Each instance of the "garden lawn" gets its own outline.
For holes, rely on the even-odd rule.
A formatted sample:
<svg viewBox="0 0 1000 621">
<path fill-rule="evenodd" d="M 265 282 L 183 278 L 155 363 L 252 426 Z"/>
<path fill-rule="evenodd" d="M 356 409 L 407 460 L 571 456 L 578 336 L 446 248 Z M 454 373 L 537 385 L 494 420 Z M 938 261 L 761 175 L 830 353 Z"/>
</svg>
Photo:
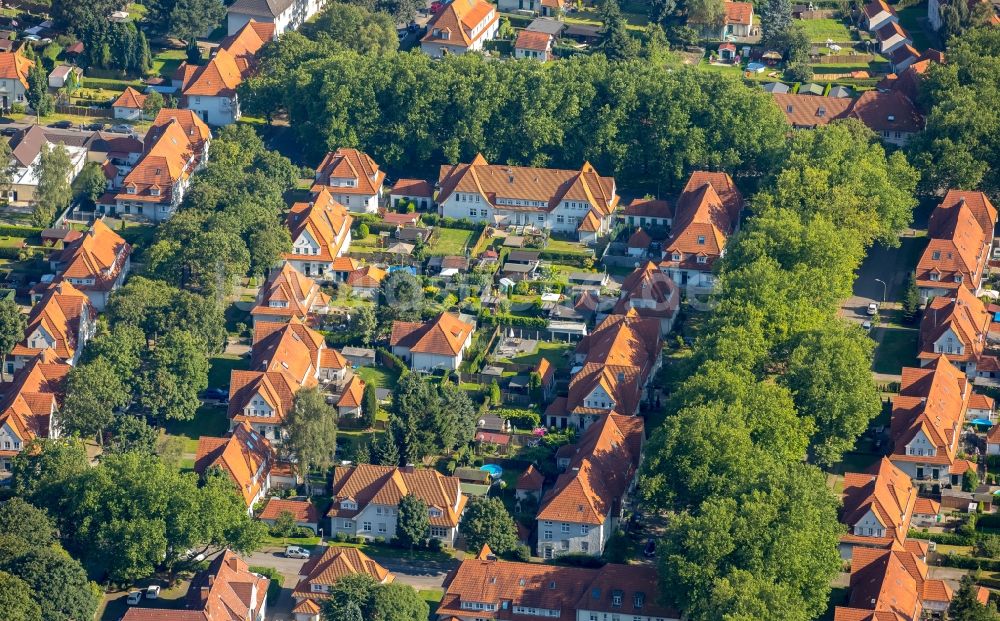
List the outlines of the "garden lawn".
<svg viewBox="0 0 1000 621">
<path fill-rule="evenodd" d="M 550 238 L 546 243 L 545 250 L 553 252 L 572 253 L 584 255 L 592 255 L 590 249 L 584 245 L 577 242 Z"/>
<path fill-rule="evenodd" d="M 442 590 L 436 589 L 429 590 L 418 590 L 417 593 L 429 606 L 429 619 L 432 620 L 437 618 L 436 611 L 443 597 L 444 593 Z"/>
<path fill-rule="evenodd" d="M 876 349 L 874 359 L 873 370 L 878 373 L 897 375 L 901 373 L 902 368 L 916 365 L 916 353 L 918 349 L 918 330 L 912 328 L 880 327 L 874 329 L 882 332 L 881 342 Z"/>
<path fill-rule="evenodd" d="M 204 404 L 198 409 L 194 418 L 187 421 L 168 421 L 164 426 L 166 434 L 186 438 L 186 452 L 194 452 L 197 448 L 197 441 L 201 436 L 222 437 L 229 430 L 229 420 L 226 406 Z M 193 446 L 194 450 L 187 450 Z"/>
<path fill-rule="evenodd" d="M 364 366 L 355 370 L 365 383 L 372 383 L 378 388 L 394 389 L 397 383 L 399 376 L 398 371 L 375 367 Z"/>
<path fill-rule="evenodd" d="M 897 15 L 900 26 L 906 29 L 912 40 L 914 46 L 918 51 L 922 52 L 931 47 L 935 47 L 938 45 L 928 33 L 927 26 L 927 2 L 921 2 L 903 9 L 897 9 Z"/>
<path fill-rule="evenodd" d="M 430 255 L 463 255 L 467 246 L 474 241 L 473 237 L 477 232 L 468 230 L 439 227 L 427 248 Z"/>
<path fill-rule="evenodd" d="M 179 66 L 187 57 L 185 49 L 180 50 L 168 49 L 160 52 L 155 55 L 152 60 L 152 73 L 158 75 L 168 77 L 172 76 Z"/>
<path fill-rule="evenodd" d="M 829 39 L 836 43 L 847 42 L 854 40 L 848 28 L 841 20 L 829 18 L 827 19 L 819 19 L 799 20 L 808 36 L 811 43 L 825 43 Z"/>
<path fill-rule="evenodd" d="M 229 385 L 231 371 L 239 369 L 244 370 L 248 368 L 248 364 L 246 360 L 238 356 L 230 354 L 219 354 L 209 359 L 210 365 L 208 376 L 208 383 L 209 387 L 223 387 Z"/>
<path fill-rule="evenodd" d="M 575 349 L 575 344 L 559 342 L 539 341 L 538 346 L 535 351 L 529 354 L 523 354 L 512 359 L 511 362 L 518 364 L 536 365 L 542 357 L 547 358 L 552 365 L 558 369 L 562 369 L 569 368 L 570 364 L 567 354 Z"/>
</svg>

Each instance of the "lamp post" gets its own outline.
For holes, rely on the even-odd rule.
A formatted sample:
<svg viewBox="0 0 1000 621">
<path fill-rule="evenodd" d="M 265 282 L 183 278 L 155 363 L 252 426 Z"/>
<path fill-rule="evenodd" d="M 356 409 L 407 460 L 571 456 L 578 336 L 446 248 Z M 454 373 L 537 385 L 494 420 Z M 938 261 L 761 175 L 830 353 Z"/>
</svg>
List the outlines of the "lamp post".
<svg viewBox="0 0 1000 621">
<path fill-rule="evenodd" d="M 877 282 L 881 283 L 883 286 L 883 295 L 882 302 L 884 303 L 886 302 L 887 292 L 887 285 L 885 281 L 881 279 L 877 278 L 873 279 Z"/>
</svg>

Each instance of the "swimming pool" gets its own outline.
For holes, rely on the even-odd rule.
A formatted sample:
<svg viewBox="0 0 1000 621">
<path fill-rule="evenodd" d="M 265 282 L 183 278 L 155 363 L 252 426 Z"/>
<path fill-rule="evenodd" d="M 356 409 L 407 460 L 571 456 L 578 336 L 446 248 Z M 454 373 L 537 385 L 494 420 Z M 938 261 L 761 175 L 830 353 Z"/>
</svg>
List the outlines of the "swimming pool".
<svg viewBox="0 0 1000 621">
<path fill-rule="evenodd" d="M 485 471 L 489 473 L 493 479 L 500 479 L 504 470 L 499 465 L 493 464 L 486 464 L 482 466 L 481 465 L 480 470 Z"/>
<path fill-rule="evenodd" d="M 991 426 L 994 424 L 989 419 L 978 418 L 970 420 L 972 424 L 978 426 Z"/>
</svg>

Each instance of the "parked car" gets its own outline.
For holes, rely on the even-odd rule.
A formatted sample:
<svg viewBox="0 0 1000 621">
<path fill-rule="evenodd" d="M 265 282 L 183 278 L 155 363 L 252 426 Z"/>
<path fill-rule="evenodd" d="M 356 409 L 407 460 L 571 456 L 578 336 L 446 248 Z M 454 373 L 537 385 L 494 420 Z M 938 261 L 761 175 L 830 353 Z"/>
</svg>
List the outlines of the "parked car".
<svg viewBox="0 0 1000 621">
<path fill-rule="evenodd" d="M 302 559 L 306 559 L 310 558 L 310 553 L 307 549 L 297 546 L 287 546 L 285 552 L 285 557 L 289 558 Z"/>
<path fill-rule="evenodd" d="M 871 302 L 867 308 L 867 315 L 872 316 L 877 315 L 879 311 L 879 305 L 875 302 Z"/>
<path fill-rule="evenodd" d="M 72 128 L 73 124 L 70 120 L 61 120 L 50 124 L 50 127 L 55 128 L 64 129 L 68 129 Z"/>
<path fill-rule="evenodd" d="M 408 33 L 407 29 L 403 28 L 404 29 L 398 29 L 397 32 L 397 38 L 399 41 L 403 41 L 408 35 Z"/>
<path fill-rule="evenodd" d="M 228 388 L 209 388 L 203 392 L 203 398 L 209 399 L 224 400 L 228 399 L 229 392 Z"/>
<path fill-rule="evenodd" d="M 108 131 L 114 133 L 133 134 L 134 131 L 131 125 L 125 124 L 119 124 L 111 127 Z"/>
<path fill-rule="evenodd" d="M 872 328 L 872 322 L 869 320 L 867 320 L 862 323 L 862 327 L 866 332 L 871 330 Z"/>
<path fill-rule="evenodd" d="M 127 597 L 127 605 L 135 605 L 139 604 L 142 598 L 142 592 L 138 590 L 133 590 L 135 591 L 130 591 Z"/>
<path fill-rule="evenodd" d="M 650 558 L 654 557 L 655 555 L 656 544 L 654 538 L 649 538 L 646 543 L 644 547 L 643 553 L 645 557 Z"/>
<path fill-rule="evenodd" d="M 85 126 L 84 129 L 90 131 L 102 131 L 106 129 L 108 125 L 105 123 L 97 122 L 95 123 L 91 123 Z"/>
<path fill-rule="evenodd" d="M 146 589 L 146 599 L 157 599 L 161 591 L 161 587 L 157 585 L 149 585 Z"/>
<path fill-rule="evenodd" d="M 0 135 L 7 136 L 14 136 L 19 130 L 15 127 L 5 127 L 0 131 Z"/>
</svg>

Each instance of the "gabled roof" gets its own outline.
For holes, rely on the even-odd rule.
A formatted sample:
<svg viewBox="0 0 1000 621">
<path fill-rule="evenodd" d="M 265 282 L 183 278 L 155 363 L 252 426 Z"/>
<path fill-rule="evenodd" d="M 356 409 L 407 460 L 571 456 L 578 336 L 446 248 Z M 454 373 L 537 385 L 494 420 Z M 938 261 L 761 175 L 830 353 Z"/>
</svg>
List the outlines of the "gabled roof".
<svg viewBox="0 0 1000 621">
<path fill-rule="evenodd" d="M 234 13 L 272 19 L 279 17 L 294 4 L 294 0 L 236 0 L 228 9 L 229 13 Z"/>
<path fill-rule="evenodd" d="M 49 287 L 29 315 L 25 332 L 25 339 L 14 347 L 11 353 L 16 356 L 36 356 L 41 350 L 29 346 L 29 338 L 38 331 L 42 331 L 54 341 L 53 351 L 60 361 L 69 361 L 73 359 L 77 349 L 81 344 L 81 321 L 85 315 L 92 320 L 96 315 L 87 295 L 65 280 L 60 280 Z"/>
<path fill-rule="evenodd" d="M 202 474 L 210 468 L 217 467 L 225 471 L 230 477 L 239 490 L 245 502 L 249 507 L 259 493 L 276 458 L 276 454 L 269 441 L 252 429 L 248 423 L 244 421 L 233 428 L 225 438 L 202 436 L 199 440 L 194 469 L 197 473 Z"/>
<path fill-rule="evenodd" d="M 577 443 L 576 455 L 570 460 L 570 466 L 557 480 L 554 486 L 542 500 L 536 519 L 596 525 L 603 524 L 622 500 L 638 467 L 644 432 L 643 418 L 610 413 L 590 425 Z"/>
<path fill-rule="evenodd" d="M 998 218 L 998 211 L 984 192 L 956 190 L 952 189 L 948 191 L 940 203 L 932 213 L 928 227 L 928 234 L 934 237 L 938 236 L 938 226 L 945 225 L 951 214 L 963 206 L 968 208 L 982 229 L 991 237 Z"/>
<path fill-rule="evenodd" d="M 848 537 L 855 542 L 865 539 L 878 539 L 879 543 L 887 546 L 894 542 L 902 543 L 906 539 L 917 495 L 909 476 L 893 465 L 888 459 L 883 457 L 868 473 L 845 473 L 844 480 L 842 522 L 848 525 Z M 850 531 L 870 511 L 885 530 L 885 536 L 878 538 L 866 537 L 862 538 L 854 536 Z"/>
<path fill-rule="evenodd" d="M 319 519 L 319 515 L 316 506 L 310 501 L 283 499 L 275 497 L 270 497 L 267 501 L 266 505 L 257 517 L 262 520 L 276 519 L 286 512 L 291 513 L 297 522 L 318 523 Z"/>
<path fill-rule="evenodd" d="M 434 190 L 433 184 L 428 181 L 421 179 L 414 179 L 404 178 L 397 181 L 391 189 L 390 194 L 404 196 L 433 198 Z"/>
<path fill-rule="evenodd" d="M 300 202 L 293 204 L 288 216 L 288 224 L 293 242 L 297 241 L 301 236 L 306 235 L 319 245 L 319 255 L 306 254 L 300 255 L 294 251 L 283 254 L 286 259 L 299 259 L 317 261 L 332 261 L 340 255 L 348 236 L 353 219 L 349 214 L 347 209 L 333 198 L 329 191 L 324 188 L 317 193 L 311 202 Z"/>
<path fill-rule="evenodd" d="M 297 583 L 292 595 L 297 600 L 302 598 L 322 600 L 328 597 L 326 593 L 312 591 L 312 584 L 329 586 L 346 576 L 356 574 L 366 574 L 379 583 L 389 583 L 393 581 L 394 575 L 359 549 L 351 547 L 327 546 L 320 548 L 321 553 L 313 555 L 299 570 L 299 575 L 305 576 Z"/>
<path fill-rule="evenodd" d="M 632 308 L 642 317 L 654 317 L 661 318 L 673 316 L 679 307 L 680 299 L 679 288 L 653 261 L 647 261 L 645 265 L 637 268 L 625 278 L 620 291 L 620 297 L 614 307 L 614 313 L 624 315 Z"/>
<path fill-rule="evenodd" d="M 729 235 L 733 233 L 744 203 L 741 194 L 727 173 L 718 172 L 696 171 L 690 177 L 678 200 L 670 238 L 664 249 L 664 267 L 680 267 L 704 271 L 709 271 L 713 262 L 721 257 Z M 673 259 L 674 252 L 681 255 L 680 262 Z M 698 262 L 698 257 L 705 257 L 703 262 Z"/>
<path fill-rule="evenodd" d="M 151 144 L 147 140 L 147 151 L 123 180 L 122 189 L 116 196 L 117 200 L 140 201 L 167 204 L 172 203 L 174 185 L 191 175 L 196 164 L 195 154 L 191 148 L 189 138 L 180 122 L 172 120 L 156 132 Z"/>
<path fill-rule="evenodd" d="M 204 65 L 192 67 L 190 64 L 184 67 L 183 83 L 181 89 L 184 96 L 232 97 L 243 78 L 235 56 L 226 49 L 219 47 L 211 59 Z"/>
<path fill-rule="evenodd" d="M 910 38 L 906 31 L 900 26 L 898 22 L 893 21 L 889 21 L 875 31 L 876 38 L 881 42 L 886 41 L 898 36 L 910 42 Z"/>
<path fill-rule="evenodd" d="M 211 131 L 202 119 L 192 110 L 171 108 L 161 108 L 154 120 L 145 139 L 147 144 L 151 144 L 165 129 L 173 121 L 177 122 L 186 136 L 191 150 L 199 160 L 206 144 L 211 138 Z"/>
<path fill-rule="evenodd" d="M 452 527 L 457 525 L 466 500 L 460 489 L 460 481 L 456 478 L 443 475 L 435 470 L 359 464 L 347 467 L 335 467 L 332 492 L 334 501 L 327 516 L 352 518 L 371 503 L 387 506 L 397 506 L 403 496 L 413 494 L 425 502 L 428 507 L 440 510 L 440 515 L 429 515 L 430 525 Z M 351 500 L 357 504 L 357 509 L 346 509 L 341 507 L 342 500 Z"/>
<path fill-rule="evenodd" d="M 914 621 L 920 618 L 922 608 L 921 597 L 927 570 L 926 565 L 911 553 L 904 550 L 883 550 L 855 547 L 852 554 L 849 601 L 847 607 L 836 607 L 835 621 L 851 621 L 863 619 L 902 621 Z M 872 611 L 876 616 L 868 616 Z"/>
<path fill-rule="evenodd" d="M 993 240 L 992 224 L 985 230 L 965 201 L 959 201 L 949 208 L 938 208 L 932 213 L 928 233 L 930 240 L 919 261 L 916 270 L 916 279 L 918 286 L 937 288 L 953 289 L 964 285 L 974 290 L 978 288 L 988 258 L 988 249 Z M 962 283 L 956 282 L 956 277 L 961 277 Z"/>
<path fill-rule="evenodd" d="M 353 408 L 360 407 L 362 403 L 365 386 L 365 382 L 361 379 L 360 375 L 354 374 L 346 385 L 340 398 L 337 403 L 337 407 Z"/>
<path fill-rule="evenodd" d="M 544 483 L 544 477 L 541 473 L 532 463 L 531 463 L 519 477 L 514 488 L 517 490 L 541 491 Z"/>
<path fill-rule="evenodd" d="M 9 384 L 0 385 L 2 392 L 0 403 L 0 429 L 7 425 L 23 445 L 35 437 L 48 437 L 52 412 L 56 411 L 64 395 L 65 379 L 71 367 L 63 363 L 49 350 L 44 350 L 17 371 Z"/>
<path fill-rule="evenodd" d="M 773 92 L 772 97 L 776 104 L 782 111 L 790 125 L 796 128 L 812 128 L 828 124 L 834 120 L 846 117 L 853 100 L 842 98 L 823 97 L 812 95 Z"/>
<path fill-rule="evenodd" d="M 440 313 L 437 318 L 421 323 L 394 321 L 390 338 L 390 346 L 406 347 L 412 352 L 451 356 L 459 354 L 474 330 L 474 326 L 449 313 Z"/>
<path fill-rule="evenodd" d="M 385 173 L 381 171 L 379 165 L 367 154 L 356 149 L 342 147 L 333 152 L 328 152 L 316 170 L 316 181 L 310 190 L 314 193 L 326 189 L 339 194 L 353 194 L 369 196 L 377 194 L 384 183 Z M 352 179 L 356 182 L 354 186 L 334 186 L 326 184 L 331 177 L 339 179 Z"/>
<path fill-rule="evenodd" d="M 322 361 L 322 351 L 326 349 L 325 338 L 318 332 L 310 328 L 300 319 L 293 317 L 288 322 L 272 322 L 260 321 L 254 324 L 253 342 L 250 365 L 253 370 L 282 373 L 288 376 L 290 382 L 306 387 L 316 385 Z"/>
<path fill-rule="evenodd" d="M 894 131 L 909 133 L 920 132 L 923 128 L 923 119 L 917 111 L 912 101 L 901 92 L 894 90 L 887 93 L 874 90 L 864 92 L 858 99 L 852 101 L 851 107 L 848 116 L 859 119 L 867 126 L 877 132 Z"/>
<path fill-rule="evenodd" d="M 523 49 L 541 52 L 546 52 L 550 49 L 553 39 L 552 35 L 547 33 L 527 30 L 521 30 L 518 35 L 514 45 L 514 49 Z"/>
<path fill-rule="evenodd" d="M 113 108 L 143 109 L 146 98 L 146 96 L 130 86 L 127 86 L 125 90 L 112 104 Z"/>
<path fill-rule="evenodd" d="M 645 217 L 659 218 L 668 220 L 673 218 L 673 210 L 668 201 L 659 199 L 647 199 L 633 199 L 625 208 L 622 213 L 626 216 Z"/>
<path fill-rule="evenodd" d="M 934 352 L 934 343 L 946 332 L 950 330 L 965 347 L 965 354 L 946 354 L 949 360 L 956 361 L 972 360 L 979 357 L 983 351 L 985 338 L 991 322 L 991 318 L 982 302 L 970 291 L 963 286 L 954 291 L 954 297 L 937 297 L 932 300 L 926 309 L 920 325 L 920 350 L 918 357 L 922 359 L 937 358 L 940 354 Z"/>
<path fill-rule="evenodd" d="M 19 50 L 11 52 L 0 52 L 0 79 L 13 80 L 17 80 L 26 90 L 28 87 L 28 73 L 34 62 L 24 57 Z"/>
<path fill-rule="evenodd" d="M 494 6 L 484 0 L 455 0 L 443 6 L 439 12 L 433 16 L 427 26 L 427 31 L 421 41 L 431 43 L 442 43 L 462 47 L 470 47 L 474 42 L 483 37 L 489 29 L 488 25 L 484 27 L 473 36 L 473 30 L 492 12 L 491 24 L 498 19 Z"/>
<path fill-rule="evenodd" d="M 948 361 L 945 356 L 939 355 L 931 364 L 923 368 L 904 368 L 899 396 L 894 399 L 890 428 L 890 432 L 894 447 L 890 459 L 895 462 L 904 461 L 950 465 L 955 462 L 958 437 L 968 404 L 969 394 L 968 383 L 964 374 Z M 918 433 L 922 433 L 936 450 L 934 456 L 922 455 L 914 456 L 906 454 L 906 446 Z"/>
<path fill-rule="evenodd" d="M 59 257 L 59 263 L 63 266 L 61 274 L 62 278 L 93 279 L 95 284 L 78 284 L 77 289 L 88 290 L 109 291 L 115 284 L 131 253 L 131 247 L 123 238 L 109 228 L 102 219 L 97 219 L 82 236 L 65 248 Z"/>
<path fill-rule="evenodd" d="M 294 403 L 294 394 L 300 386 L 291 381 L 286 373 L 271 372 L 235 370 L 231 372 L 228 416 L 239 423 L 245 421 L 281 425 Z M 244 414 L 244 409 L 258 394 L 274 411 L 274 417 L 263 417 Z"/>
<path fill-rule="evenodd" d="M 872 1 L 864 5 L 863 10 L 864 14 L 870 19 L 884 12 L 895 17 L 897 11 L 882 0 L 872 0 Z"/>
<path fill-rule="evenodd" d="M 753 4 L 748 2 L 740 2 L 727 0 L 724 4 L 725 18 L 725 24 L 732 24 L 751 25 L 753 16 Z"/>
<path fill-rule="evenodd" d="M 280 270 L 273 272 L 260 290 L 257 303 L 251 310 L 251 316 L 263 316 L 295 317 L 304 321 L 313 313 L 329 305 L 330 297 L 321 291 L 317 283 L 294 268 L 291 263 L 285 262 Z M 284 302 L 284 306 L 276 305 L 272 307 L 272 303 Z"/>
<path fill-rule="evenodd" d="M 380 287 L 381 283 L 388 275 L 386 271 L 374 265 L 369 265 L 362 268 L 356 269 L 349 274 L 345 283 L 354 288 L 362 288 L 375 289 Z"/>
</svg>

